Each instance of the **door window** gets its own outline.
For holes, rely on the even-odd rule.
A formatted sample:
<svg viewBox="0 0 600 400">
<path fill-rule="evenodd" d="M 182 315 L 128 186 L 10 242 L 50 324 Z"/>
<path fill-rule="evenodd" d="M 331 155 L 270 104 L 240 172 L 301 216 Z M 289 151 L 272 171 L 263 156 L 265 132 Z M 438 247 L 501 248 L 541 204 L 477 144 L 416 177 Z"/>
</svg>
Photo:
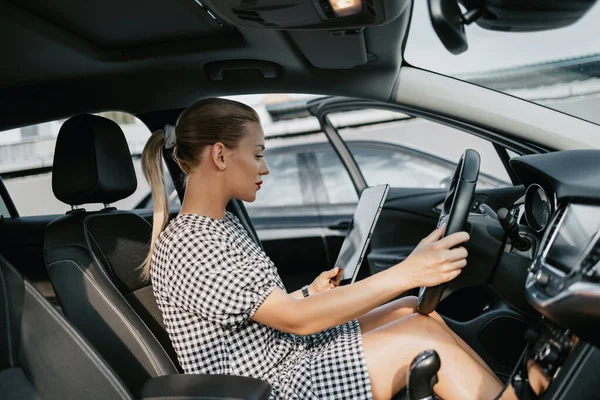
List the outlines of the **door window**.
<svg viewBox="0 0 600 400">
<path fill-rule="evenodd" d="M 306 182 L 302 180 L 298 153 L 292 152 L 287 152 L 270 154 L 265 150 L 265 160 L 270 171 L 269 175 L 263 176 L 263 184 L 254 202 L 244 204 L 249 208 L 303 205 L 313 203 L 312 198 L 312 192 L 307 188 Z"/>
<path fill-rule="evenodd" d="M 0 196 L 0 217 L 5 218 L 10 218 L 11 216 L 7 206 L 4 198 Z"/>
<path fill-rule="evenodd" d="M 356 203 L 358 200 L 356 190 L 348 173 L 337 154 L 328 143 L 329 150 L 319 151 L 314 151 L 314 158 L 322 178 L 323 186 L 322 190 L 326 192 L 326 200 L 319 203 L 332 204 L 341 204 Z"/>
<path fill-rule="evenodd" d="M 400 113 L 371 109 L 330 114 L 330 119 L 349 147 L 368 184 L 388 183 L 395 187 L 437 188 L 446 188 L 460 157 L 466 149 L 475 149 L 481 157 L 480 178 L 478 182 L 478 189 L 509 186 L 511 181 L 505 167 L 492 144 L 487 140 L 442 124 L 418 118 L 413 118 Z M 357 116 L 370 123 L 348 128 Z M 367 143 L 351 145 L 358 141 Z"/>
<path fill-rule="evenodd" d="M 370 142 L 361 143 L 349 142 L 349 147 L 368 185 L 372 186 L 386 183 L 398 188 L 447 188 L 453 176 L 456 165 L 450 162 L 432 156 L 422 152 L 416 151 L 400 146 L 381 143 L 377 144 Z M 505 182 L 495 181 L 482 175 L 478 181 L 478 188 L 483 189 L 504 186 Z"/>
<path fill-rule="evenodd" d="M 397 149 L 367 148 L 350 144 L 350 149 L 368 185 L 372 186 L 387 183 L 394 187 L 410 187 L 441 188 L 445 179 L 452 175 L 454 171 L 451 165 L 443 165 L 433 162 L 418 154 L 411 154 L 398 147 Z"/>
</svg>

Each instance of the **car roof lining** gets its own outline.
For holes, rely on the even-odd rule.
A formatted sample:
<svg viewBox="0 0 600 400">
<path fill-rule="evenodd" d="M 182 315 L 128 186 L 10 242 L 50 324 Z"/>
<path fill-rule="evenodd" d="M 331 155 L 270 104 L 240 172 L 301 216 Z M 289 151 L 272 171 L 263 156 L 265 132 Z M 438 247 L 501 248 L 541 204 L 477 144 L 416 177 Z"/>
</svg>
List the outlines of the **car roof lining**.
<svg viewBox="0 0 600 400">
<path fill-rule="evenodd" d="M 0 77 L 1 130 L 64 118 L 83 112 L 121 111 L 137 114 L 185 107 L 202 97 L 262 93 L 309 93 L 347 96 L 389 101 L 402 60 L 401 51 L 410 18 L 410 6 L 406 7 L 399 17 L 383 25 L 367 27 L 363 31 L 366 51 L 372 55 L 366 64 L 344 69 L 315 67 L 309 60 L 306 46 L 297 41 L 298 32 L 228 25 L 221 28 L 192 0 L 137 0 L 126 6 L 119 0 L 107 0 L 76 8 L 76 0 L 58 0 L 48 6 L 41 0 L 12 1 L 0 3 L 0 32 L 4 40 L 3 73 Z M 281 73 L 275 78 L 264 78 L 251 74 L 233 74 L 222 80 L 211 80 L 204 70 L 207 63 L 228 60 L 256 60 L 278 64 Z M 319 39 L 326 30 L 308 37 L 314 46 L 323 46 Z M 92 23 L 90 14 L 95 12 L 103 23 Z M 143 4 L 144 12 L 134 19 L 135 10 Z M 175 29 L 178 18 L 182 18 L 182 30 Z M 122 15 L 114 16 L 122 7 Z"/>
</svg>

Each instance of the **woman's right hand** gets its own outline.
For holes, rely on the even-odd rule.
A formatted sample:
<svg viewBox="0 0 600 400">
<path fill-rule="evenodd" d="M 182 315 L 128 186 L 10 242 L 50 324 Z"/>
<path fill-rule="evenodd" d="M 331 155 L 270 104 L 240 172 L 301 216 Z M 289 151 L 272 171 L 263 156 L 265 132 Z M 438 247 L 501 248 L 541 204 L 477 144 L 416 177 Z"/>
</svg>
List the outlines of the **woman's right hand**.
<svg viewBox="0 0 600 400">
<path fill-rule="evenodd" d="M 442 238 L 445 226 L 433 231 L 429 236 L 425 237 L 406 259 L 395 267 L 402 276 L 402 278 L 407 280 L 411 287 L 426 287 L 433 286 L 450 281 L 455 278 L 461 273 L 462 269 L 467 263 L 466 258 L 468 254 L 465 248 L 456 246 L 469 240 L 469 234 L 465 232 L 458 232 Z"/>
</svg>

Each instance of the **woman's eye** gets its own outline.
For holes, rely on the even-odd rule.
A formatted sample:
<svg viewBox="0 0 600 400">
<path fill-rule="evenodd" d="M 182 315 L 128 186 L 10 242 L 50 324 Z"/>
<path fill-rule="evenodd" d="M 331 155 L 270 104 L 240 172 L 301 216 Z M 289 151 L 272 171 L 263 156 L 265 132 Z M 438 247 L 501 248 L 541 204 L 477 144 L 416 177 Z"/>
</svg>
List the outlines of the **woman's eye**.
<svg viewBox="0 0 600 400">
<path fill-rule="evenodd" d="M 265 156 L 261 155 L 256 155 L 257 158 L 262 158 Z"/>
</svg>

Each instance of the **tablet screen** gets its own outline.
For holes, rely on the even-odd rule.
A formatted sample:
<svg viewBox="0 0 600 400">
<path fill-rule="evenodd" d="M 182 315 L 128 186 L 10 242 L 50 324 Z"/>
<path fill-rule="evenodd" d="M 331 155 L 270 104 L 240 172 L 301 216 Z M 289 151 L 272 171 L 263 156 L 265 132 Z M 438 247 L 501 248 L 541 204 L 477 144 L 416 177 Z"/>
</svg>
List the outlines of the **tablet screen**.
<svg viewBox="0 0 600 400">
<path fill-rule="evenodd" d="M 354 281 L 370 240 L 371 235 L 386 197 L 389 189 L 389 185 L 381 185 L 365 189 L 362 193 L 356 209 L 349 229 L 343 243 L 335 265 L 343 270 L 341 278 L 341 283 L 350 283 Z"/>
</svg>

